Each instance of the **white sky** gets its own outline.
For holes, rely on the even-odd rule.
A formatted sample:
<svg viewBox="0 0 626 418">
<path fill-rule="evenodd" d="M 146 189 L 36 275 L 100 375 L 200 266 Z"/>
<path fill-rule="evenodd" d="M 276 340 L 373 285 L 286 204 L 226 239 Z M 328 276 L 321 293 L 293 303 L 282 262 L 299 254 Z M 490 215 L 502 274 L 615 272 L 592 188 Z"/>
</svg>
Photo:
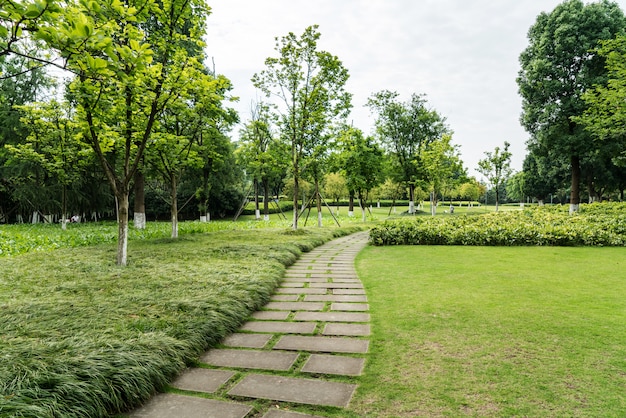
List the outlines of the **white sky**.
<svg viewBox="0 0 626 418">
<path fill-rule="evenodd" d="M 339 57 L 350 74 L 346 89 L 353 94 L 352 123 L 367 134 L 372 133 L 374 117 L 364 105 L 371 94 L 385 89 L 399 92 L 401 101 L 407 101 L 412 93 L 424 93 L 429 106 L 445 117 L 454 134 L 453 142 L 460 145 L 461 156 L 471 175 L 481 176 L 474 171 L 483 154 L 508 140 L 511 144 L 513 168 L 520 171 L 526 151 L 525 145 L 528 135 L 520 125 L 521 101 L 515 79 L 519 70 L 519 55 L 527 45 L 527 32 L 540 12 L 553 10 L 561 1 L 555 0 L 219 0 L 208 0 L 213 12 L 208 19 L 207 54 L 214 59 L 217 72 L 228 77 L 234 84 L 233 94 L 240 97 L 240 103 L 233 105 L 239 111 L 242 122 L 249 120 L 251 102 L 265 96 L 255 90 L 250 80 L 253 74 L 264 69 L 264 61 L 268 56 L 277 56 L 274 39 L 293 32 L 299 37 L 309 25 L 318 24 L 321 37 L 317 47 Z M 622 10 L 626 9 L 626 0 L 618 0 Z"/>
</svg>

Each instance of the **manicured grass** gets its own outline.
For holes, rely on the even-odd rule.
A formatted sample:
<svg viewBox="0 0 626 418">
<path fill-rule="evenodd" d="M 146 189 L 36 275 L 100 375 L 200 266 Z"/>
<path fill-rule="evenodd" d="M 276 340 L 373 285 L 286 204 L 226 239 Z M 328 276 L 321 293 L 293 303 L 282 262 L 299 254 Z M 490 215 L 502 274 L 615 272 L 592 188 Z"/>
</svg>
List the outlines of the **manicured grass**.
<svg viewBox="0 0 626 418">
<path fill-rule="evenodd" d="M 168 381 L 187 365 L 193 364 L 199 353 L 218 342 L 267 301 L 281 277 L 285 266 L 293 262 L 299 252 L 309 250 L 333 237 L 356 231 L 356 228 L 291 230 L 267 228 L 219 231 L 186 235 L 175 241 L 168 239 L 130 241 L 129 265 L 123 269 L 115 265 L 115 245 L 107 244 L 34 252 L 0 259 L 0 417 L 103 417 L 129 409 L 166 385 Z"/>
<path fill-rule="evenodd" d="M 365 372 L 350 410 L 360 416 L 385 417 L 417 417 L 464 416 L 487 417 L 517 416 L 568 417 L 626 417 L 626 306 L 626 248 L 619 248 L 399 246 L 395 247 L 368 247 L 357 258 L 357 270 L 366 287 L 371 308 L 373 333 Z"/>
</svg>

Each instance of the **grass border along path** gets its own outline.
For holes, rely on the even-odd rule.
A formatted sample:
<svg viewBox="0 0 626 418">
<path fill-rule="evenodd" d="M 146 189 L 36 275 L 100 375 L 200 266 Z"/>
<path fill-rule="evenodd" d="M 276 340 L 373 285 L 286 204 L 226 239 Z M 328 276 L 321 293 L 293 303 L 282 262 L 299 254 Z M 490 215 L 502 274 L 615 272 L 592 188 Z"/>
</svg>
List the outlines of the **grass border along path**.
<svg viewBox="0 0 626 418">
<path fill-rule="evenodd" d="M 626 248 L 407 246 L 369 247 L 357 256 L 357 272 L 367 291 L 372 319 L 372 334 L 368 362 L 357 393 L 351 404 L 351 410 L 364 417 L 424 417 L 455 416 L 495 417 L 512 416 L 547 417 L 626 417 L 626 281 L 624 274 L 626 263 Z"/>
<path fill-rule="evenodd" d="M 192 364 L 199 354 L 222 339 L 225 334 L 236 329 L 249 314 L 267 302 L 284 271 L 284 267 L 294 262 L 300 252 L 309 250 L 334 237 L 358 231 L 359 227 L 337 229 L 320 228 L 292 231 L 283 229 L 233 230 L 184 236 L 176 241 L 167 239 L 130 242 L 129 265 L 125 269 L 115 266 L 115 245 L 92 246 L 33 253 L 0 259 L 0 417 L 103 417 L 130 409 L 160 389 L 187 365 Z"/>
</svg>

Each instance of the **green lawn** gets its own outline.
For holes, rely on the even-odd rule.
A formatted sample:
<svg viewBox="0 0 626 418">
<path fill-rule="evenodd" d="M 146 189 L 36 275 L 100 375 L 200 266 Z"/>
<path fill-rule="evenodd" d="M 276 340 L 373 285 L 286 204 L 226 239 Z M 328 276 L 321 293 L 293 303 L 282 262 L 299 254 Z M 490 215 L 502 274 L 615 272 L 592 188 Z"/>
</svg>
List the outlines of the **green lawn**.
<svg viewBox="0 0 626 418">
<path fill-rule="evenodd" d="M 393 247 L 369 247 L 358 256 L 357 269 L 368 291 L 373 324 L 371 354 L 357 395 L 349 408 L 360 416 L 387 417 L 475 416 L 626 417 L 626 248 L 490 247 L 397 246 Z"/>
</svg>

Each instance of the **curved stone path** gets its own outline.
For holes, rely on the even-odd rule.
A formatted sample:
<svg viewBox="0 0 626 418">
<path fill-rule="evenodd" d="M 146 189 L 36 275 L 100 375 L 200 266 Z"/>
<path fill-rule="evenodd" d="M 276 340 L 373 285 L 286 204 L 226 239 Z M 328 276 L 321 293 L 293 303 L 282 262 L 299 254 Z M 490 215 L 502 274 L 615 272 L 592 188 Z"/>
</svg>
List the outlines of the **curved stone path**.
<svg viewBox="0 0 626 418">
<path fill-rule="evenodd" d="M 287 269 L 284 280 L 269 303 L 262 310 L 257 312 L 235 333 L 226 338 L 220 348 L 212 349 L 200 357 L 200 367 L 188 369 L 171 384 L 180 390 L 180 394 L 167 393 L 155 396 L 143 407 L 133 412 L 130 417 L 171 418 L 247 418 L 251 417 L 276 418 L 302 418 L 315 416 L 287 411 L 280 403 L 347 407 L 356 389 L 349 377 L 361 375 L 368 349 L 370 330 L 367 297 L 354 268 L 354 257 L 367 243 L 368 233 L 362 232 L 331 241 L 301 256 L 297 262 Z M 254 410 L 252 404 L 255 399 L 270 400 L 273 406 L 265 406 L 263 411 Z"/>
</svg>

